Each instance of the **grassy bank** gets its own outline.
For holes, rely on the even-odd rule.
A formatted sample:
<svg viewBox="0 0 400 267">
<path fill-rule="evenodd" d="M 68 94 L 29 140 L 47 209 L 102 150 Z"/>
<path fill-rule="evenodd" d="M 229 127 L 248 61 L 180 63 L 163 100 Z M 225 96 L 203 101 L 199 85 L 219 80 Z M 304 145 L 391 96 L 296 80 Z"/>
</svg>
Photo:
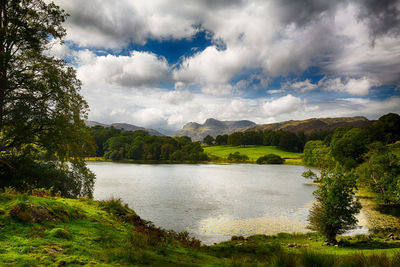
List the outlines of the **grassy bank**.
<svg viewBox="0 0 400 267">
<path fill-rule="evenodd" d="M 227 159 L 230 153 L 239 152 L 242 154 L 247 155 L 251 161 L 255 162 L 258 158 L 267 154 L 275 154 L 285 159 L 285 164 L 291 164 L 302 165 L 302 153 L 297 153 L 284 151 L 274 146 L 260 146 L 250 145 L 245 147 L 237 146 L 207 146 L 203 147 L 205 152 L 209 155 L 217 156 L 223 159 Z"/>
<path fill-rule="evenodd" d="M 335 266 L 339 264 L 346 266 L 400 266 L 400 243 L 396 240 L 385 240 L 386 235 L 343 237 L 339 247 L 323 246 L 324 238 L 314 233 L 302 234 L 280 234 L 272 236 L 255 235 L 247 238 L 235 237 L 230 241 L 211 246 L 200 246 L 198 242 L 186 235 L 162 230 L 139 218 L 134 211 L 123 205 L 118 200 L 96 201 L 85 199 L 67 199 L 56 197 L 51 197 L 40 191 L 30 195 L 20 194 L 11 191 L 0 194 L 0 266 L 35 266 L 90 265 L 113 266 L 147 265 L 158 266 L 326 266 Z"/>
</svg>

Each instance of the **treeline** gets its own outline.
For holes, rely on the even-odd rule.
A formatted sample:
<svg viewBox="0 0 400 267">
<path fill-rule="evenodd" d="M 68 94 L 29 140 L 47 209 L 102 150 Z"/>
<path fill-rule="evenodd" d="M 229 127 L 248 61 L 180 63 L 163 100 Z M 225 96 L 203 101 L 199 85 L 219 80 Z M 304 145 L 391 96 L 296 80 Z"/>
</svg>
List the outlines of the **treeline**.
<svg viewBox="0 0 400 267">
<path fill-rule="evenodd" d="M 306 135 L 304 132 L 294 133 L 287 131 L 275 131 L 269 130 L 267 131 L 259 131 L 237 132 L 233 133 L 229 135 L 218 135 L 215 139 L 209 135 L 203 139 L 203 143 L 210 145 L 227 145 L 238 146 L 255 145 L 276 146 L 281 149 L 286 151 L 295 152 L 302 152 L 307 141 L 312 140 L 323 140 L 333 132 L 329 131 L 316 131 L 312 133 Z"/>
<path fill-rule="evenodd" d="M 112 127 L 105 128 L 101 126 L 96 126 L 89 129 L 89 134 L 93 137 L 93 141 L 96 145 L 96 152 L 87 156 L 105 157 L 114 161 L 129 159 L 134 160 L 159 161 L 192 162 L 207 161 L 208 157 L 204 152 L 199 142 L 192 142 L 189 137 L 171 137 L 150 135 L 146 132 L 141 130 L 135 131 L 126 131 Z"/>
<path fill-rule="evenodd" d="M 327 136 L 324 140 L 308 141 L 305 146 L 303 162 L 309 165 L 318 167 L 322 170 L 327 169 L 331 169 L 338 165 L 342 166 L 347 172 L 354 172 L 358 185 L 366 188 L 375 193 L 379 202 L 400 204 L 400 162 L 399 158 L 400 150 L 400 116 L 397 114 L 390 113 L 383 116 L 377 121 L 363 129 L 350 127 L 341 127 L 336 129 L 333 134 Z"/>
</svg>

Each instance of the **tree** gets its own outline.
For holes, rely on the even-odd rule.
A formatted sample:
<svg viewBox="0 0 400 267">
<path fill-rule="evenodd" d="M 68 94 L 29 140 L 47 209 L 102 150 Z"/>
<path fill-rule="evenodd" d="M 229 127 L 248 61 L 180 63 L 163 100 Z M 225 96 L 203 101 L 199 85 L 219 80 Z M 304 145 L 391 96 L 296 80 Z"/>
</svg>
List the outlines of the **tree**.
<svg viewBox="0 0 400 267">
<path fill-rule="evenodd" d="M 362 129 L 358 128 L 353 128 L 344 132 L 336 130 L 332 138 L 331 145 L 331 153 L 335 160 L 348 169 L 354 168 L 363 161 L 362 155 L 366 152 L 366 133 Z"/>
<path fill-rule="evenodd" d="M 79 93 L 81 83 L 76 77 L 75 70 L 63 60 L 48 55 L 47 51 L 51 48 L 52 42 L 62 42 L 66 32 L 62 25 L 68 15 L 53 3 L 47 4 L 42 0 L 2 0 L 0 4 L 0 148 L 4 162 L 16 157 L 29 158 L 32 162 L 40 158 L 47 161 L 52 161 L 54 168 L 69 173 L 80 173 L 82 178 L 81 191 L 74 196 L 91 196 L 94 182 L 94 175 L 87 169 L 83 159 L 89 138 L 84 123 L 87 115 L 88 105 Z M 1 179 L 6 179 L 11 184 L 10 178 L 2 175 Z M 27 179 L 27 183 L 33 182 Z"/>
<path fill-rule="evenodd" d="M 379 202 L 387 204 L 400 204 L 400 162 L 398 157 L 393 153 L 389 147 L 379 142 L 374 143 L 369 145 L 369 151 L 365 156 L 366 161 L 357 167 L 356 171 L 359 176 L 359 182 L 363 185 L 367 186 L 368 189 L 375 193 L 378 201 Z"/>
<path fill-rule="evenodd" d="M 304 153 L 303 162 L 308 165 L 317 167 L 320 169 L 326 169 L 332 167 L 332 164 L 334 167 L 333 160 L 331 159 L 329 147 L 325 145 L 323 141 L 315 140 L 317 141 L 308 141 L 304 147 Z"/>
<path fill-rule="evenodd" d="M 204 143 L 208 145 L 212 145 L 214 141 L 214 138 L 212 136 L 208 135 L 205 137 L 204 136 L 203 143 Z"/>
<path fill-rule="evenodd" d="M 215 140 L 216 144 L 219 145 L 226 145 L 228 141 L 228 135 L 226 134 L 224 135 L 218 135 Z"/>
<path fill-rule="evenodd" d="M 310 214 L 308 218 L 309 224 L 309 228 L 318 232 L 326 237 L 329 243 L 336 244 L 336 236 L 356 227 L 357 221 L 355 215 L 360 212 L 361 206 L 358 200 L 354 198 L 356 183 L 354 172 L 345 172 L 343 168 L 338 164 L 334 170 L 323 172 L 317 189 L 314 193 L 316 201 L 310 211 Z"/>
</svg>

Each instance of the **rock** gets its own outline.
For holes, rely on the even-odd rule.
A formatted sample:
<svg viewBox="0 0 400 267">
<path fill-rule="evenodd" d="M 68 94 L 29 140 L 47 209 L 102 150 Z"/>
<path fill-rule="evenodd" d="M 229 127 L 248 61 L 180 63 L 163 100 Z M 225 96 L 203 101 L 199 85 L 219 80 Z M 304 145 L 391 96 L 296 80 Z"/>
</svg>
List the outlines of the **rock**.
<svg viewBox="0 0 400 267">
<path fill-rule="evenodd" d="M 38 205 L 32 205 L 23 203 L 19 203 L 12 207 L 12 208 L 9 213 L 12 218 L 19 220 L 23 222 L 34 223 L 38 223 L 51 220 L 51 217 L 48 211 L 45 207 Z"/>
</svg>

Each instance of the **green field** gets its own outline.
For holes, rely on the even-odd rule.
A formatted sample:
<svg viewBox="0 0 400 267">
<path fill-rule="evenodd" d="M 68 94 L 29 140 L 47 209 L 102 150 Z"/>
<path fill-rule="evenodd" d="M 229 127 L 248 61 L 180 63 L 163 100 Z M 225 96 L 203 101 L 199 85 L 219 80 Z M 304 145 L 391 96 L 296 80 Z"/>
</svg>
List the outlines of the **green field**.
<svg viewBox="0 0 400 267">
<path fill-rule="evenodd" d="M 261 146 L 249 145 L 244 147 L 238 146 L 207 146 L 203 147 L 205 152 L 209 155 L 213 155 L 225 159 L 227 159 L 230 153 L 239 152 L 243 154 L 248 156 L 250 160 L 255 162 L 258 158 L 267 154 L 275 154 L 280 156 L 285 159 L 285 164 L 296 164 L 301 165 L 302 163 L 301 158 L 303 153 L 297 153 L 284 151 L 274 146 Z"/>
</svg>

